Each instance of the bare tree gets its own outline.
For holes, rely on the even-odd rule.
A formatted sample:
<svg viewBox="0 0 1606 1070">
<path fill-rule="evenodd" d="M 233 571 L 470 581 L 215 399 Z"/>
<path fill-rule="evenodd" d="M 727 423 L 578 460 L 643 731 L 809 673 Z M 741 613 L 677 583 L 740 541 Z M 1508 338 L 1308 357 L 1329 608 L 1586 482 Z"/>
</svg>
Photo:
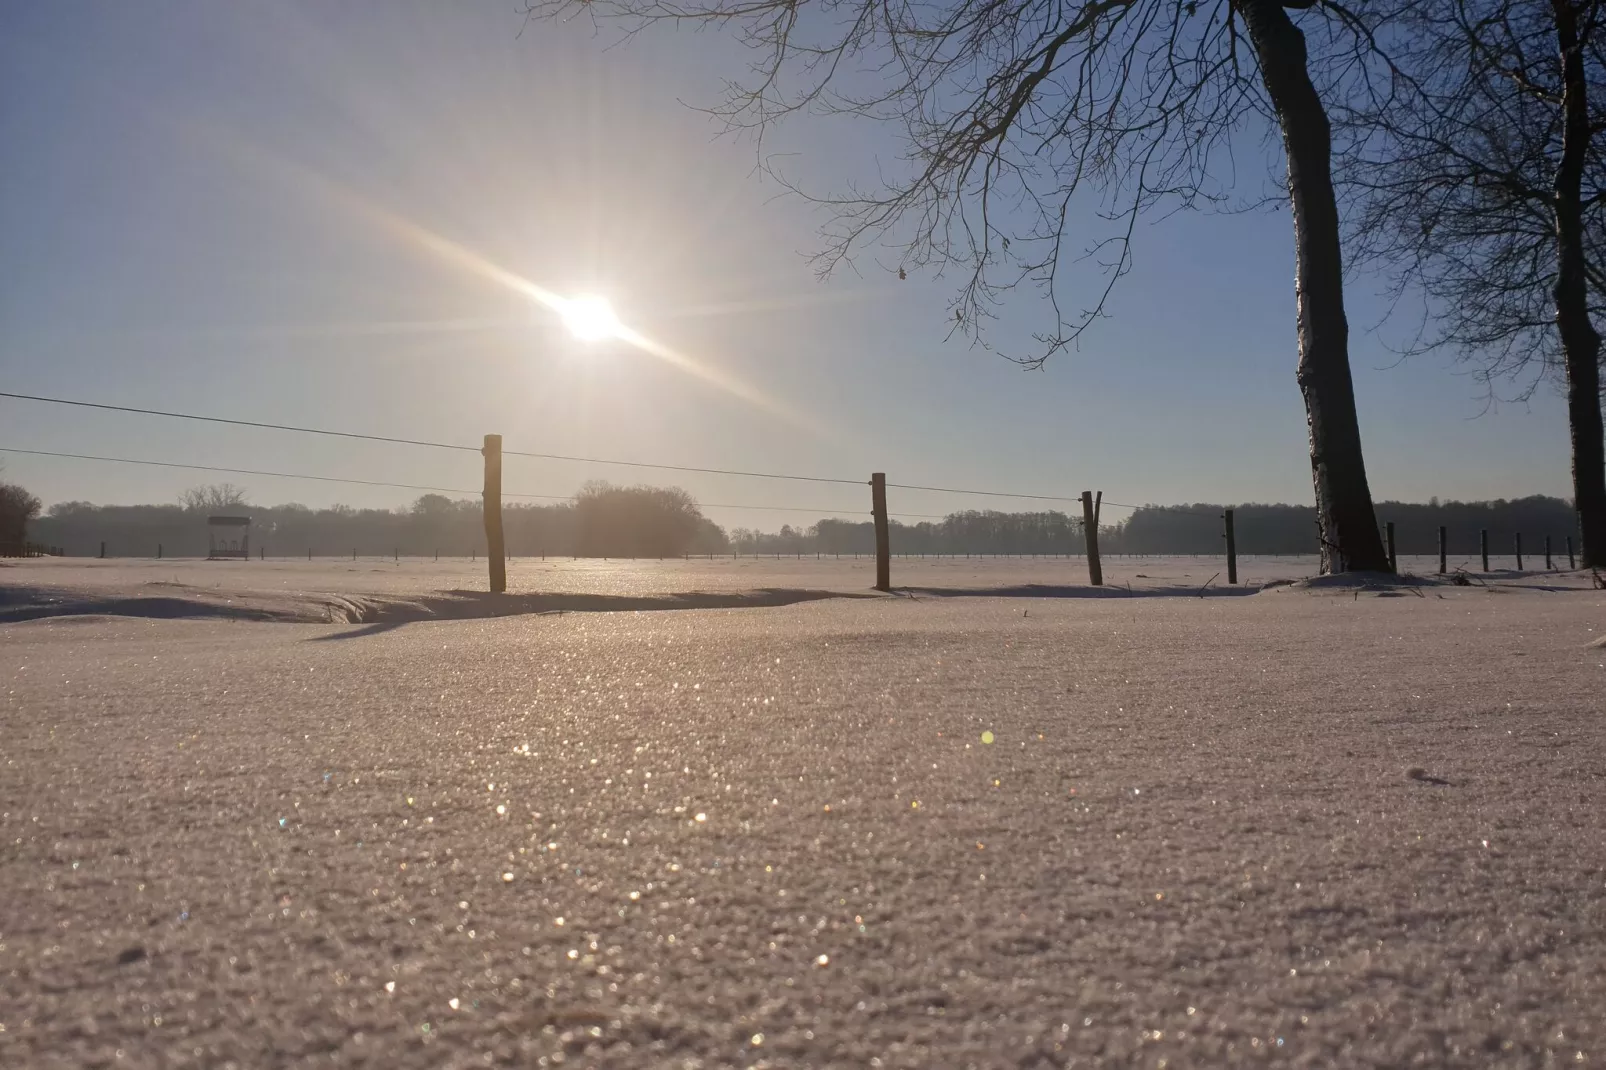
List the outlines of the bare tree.
<svg viewBox="0 0 1606 1070">
<path fill-rule="evenodd" d="M 181 493 L 179 500 L 181 506 L 191 512 L 212 514 L 247 505 L 247 490 L 230 483 L 220 483 L 196 486 L 188 489 Z"/>
<path fill-rule="evenodd" d="M 1606 0 L 1397 0 L 1372 29 L 1388 42 L 1388 78 L 1354 84 L 1359 91 L 1339 112 L 1341 130 L 1356 141 L 1341 157 L 1345 188 L 1357 198 L 1353 237 L 1358 258 L 1388 266 L 1397 297 L 1424 296 L 1429 314 L 1408 352 L 1447 348 L 1477 363 L 1489 390 L 1502 378 L 1524 383 L 1527 392 L 1552 375 L 1565 381 L 1572 437 L 1574 493 L 1586 566 L 1606 565 L 1606 455 L 1603 451 L 1599 323 L 1606 310 L 1606 24 Z"/>
<path fill-rule="evenodd" d="M 0 482 L 0 554 L 11 553 L 22 553 L 26 545 L 28 524 L 39 516 L 42 505 L 41 500 L 19 485 Z"/>
<path fill-rule="evenodd" d="M 1052 321 L 1018 362 L 1035 367 L 1072 345 L 1103 313 L 1113 285 L 1130 270 L 1133 228 L 1141 214 L 1215 202 L 1228 192 L 1214 177 L 1217 164 L 1230 163 L 1231 137 L 1251 116 L 1277 121 L 1282 133 L 1297 252 L 1299 379 L 1306 407 L 1324 569 L 1387 569 L 1364 467 L 1348 357 L 1337 210 L 1331 179 L 1329 122 L 1313 77 L 1306 36 L 1285 8 L 1315 8 L 1306 18 L 1325 37 L 1317 65 L 1343 62 L 1368 45 L 1335 0 L 971 0 L 937 6 L 894 0 L 532 0 L 531 17 L 567 17 L 581 12 L 635 29 L 658 22 L 726 27 L 758 54 L 749 72 L 714 110 L 735 128 L 765 132 L 785 117 L 808 110 L 888 120 L 903 129 L 907 151 L 901 166 L 875 189 L 822 199 L 835 212 L 817 265 L 825 273 L 873 244 L 895 255 L 900 276 L 911 270 L 958 271 L 962 278 L 951 309 L 955 329 L 986 345 L 986 328 L 1016 286 L 1037 287 Z M 1076 310 L 1064 307 L 1057 279 L 1080 260 L 1104 273 Z M 1104 226 L 1078 236 L 1072 226 L 1100 219 Z M 1079 197 L 1093 197 L 1092 211 L 1081 211 Z"/>
</svg>

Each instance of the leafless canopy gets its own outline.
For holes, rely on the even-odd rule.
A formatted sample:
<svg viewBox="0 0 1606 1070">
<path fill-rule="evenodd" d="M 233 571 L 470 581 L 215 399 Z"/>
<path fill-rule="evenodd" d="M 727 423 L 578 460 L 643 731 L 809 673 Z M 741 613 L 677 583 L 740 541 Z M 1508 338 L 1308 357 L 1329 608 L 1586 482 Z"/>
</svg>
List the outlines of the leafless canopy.
<svg viewBox="0 0 1606 1070">
<path fill-rule="evenodd" d="M 247 493 L 245 489 L 230 483 L 220 483 L 203 485 L 190 488 L 182 492 L 179 499 L 180 505 L 189 511 L 199 513 L 215 513 L 245 505 L 247 501 Z"/>
<path fill-rule="evenodd" d="M 904 158 L 882 167 L 879 187 L 823 196 L 797 191 L 829 207 L 833 217 L 816 267 L 825 274 L 873 245 L 891 254 L 888 270 L 958 272 L 964 277 L 951 306 L 955 328 L 980 342 L 1009 290 L 1034 286 L 1051 303 L 1052 320 L 1031 352 L 1011 358 L 1033 367 L 1070 345 L 1102 313 L 1114 283 L 1130 269 L 1133 228 L 1140 214 L 1220 200 L 1228 188 L 1213 176 L 1217 161 L 1230 165 L 1231 139 L 1248 114 L 1269 114 L 1241 19 L 1230 0 L 957 0 L 534 0 L 532 18 L 587 17 L 631 31 L 662 23 L 714 26 L 733 32 L 755 54 L 745 79 L 731 83 L 713 111 L 734 128 L 759 132 L 799 112 L 844 114 L 893 122 L 903 130 Z M 1055 284 L 1070 263 L 1084 259 L 1097 266 L 1092 288 L 1077 295 Z M 1080 194 L 1088 198 L 1100 221 L 1072 209 Z M 1320 24 L 1346 29 L 1329 4 Z"/>
<path fill-rule="evenodd" d="M 1403 0 L 1373 26 L 1391 62 L 1387 77 L 1354 85 L 1365 90 L 1334 110 L 1339 127 L 1354 139 L 1349 151 L 1338 153 L 1339 175 L 1352 202 L 1351 260 L 1381 265 L 1389 272 L 1396 297 L 1426 297 L 1428 314 L 1408 350 L 1450 349 L 1475 362 L 1491 396 L 1498 381 L 1516 381 L 1524 396 L 1564 367 L 1553 293 L 1557 277 L 1556 180 L 1563 139 L 1562 73 L 1550 0 Z M 1598 325 L 1606 318 L 1606 29 L 1606 4 L 1586 2 L 1584 31 L 1592 130 L 1582 192 L 1590 313 Z"/>
</svg>

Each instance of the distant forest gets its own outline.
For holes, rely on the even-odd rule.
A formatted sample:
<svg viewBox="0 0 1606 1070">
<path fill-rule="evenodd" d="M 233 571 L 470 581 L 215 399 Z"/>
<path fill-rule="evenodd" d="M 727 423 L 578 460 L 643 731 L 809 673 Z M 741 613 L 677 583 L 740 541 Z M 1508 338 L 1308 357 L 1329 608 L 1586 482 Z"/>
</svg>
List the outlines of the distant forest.
<svg viewBox="0 0 1606 1070">
<path fill-rule="evenodd" d="M 466 556 L 485 552 L 480 503 L 427 493 L 405 509 L 310 508 L 295 504 L 266 507 L 246 505 L 243 491 L 225 485 L 197 488 L 175 505 L 99 506 L 83 502 L 58 503 L 28 525 L 28 538 L 78 557 L 97 555 L 104 541 L 109 556 L 180 556 L 206 556 L 208 514 L 233 513 L 251 517 L 251 546 L 271 556 L 425 555 Z M 504 509 L 505 545 L 510 556 L 657 557 L 710 554 L 873 554 L 873 526 L 869 520 L 822 519 L 813 525 L 767 533 L 744 528 L 724 530 L 702 515 L 693 498 L 681 488 L 622 487 L 597 482 L 585 484 L 572 500 L 549 505 L 507 504 Z M 1481 502 L 1378 503 L 1378 520 L 1395 524 L 1400 555 L 1436 554 L 1438 526 L 1448 527 L 1452 555 L 1476 553 L 1480 530 L 1488 530 L 1492 554 L 1510 554 L 1515 534 L 1522 533 L 1528 552 L 1538 552 L 1548 534 L 1559 554 L 1577 522 L 1569 501 L 1536 495 L 1524 499 Z M 1083 547 L 1080 519 L 1058 511 L 1019 513 L 965 511 L 918 524 L 890 523 L 894 554 L 1081 554 Z M 1222 505 L 1200 503 L 1182 506 L 1145 506 L 1101 525 L 1101 550 L 1110 554 L 1222 554 Z M 1240 554 L 1309 554 L 1317 552 L 1315 514 L 1311 506 L 1247 504 L 1234 507 L 1237 543 Z"/>
<path fill-rule="evenodd" d="M 1438 526 L 1447 526 L 1450 554 L 1477 553 L 1480 529 L 1488 531 L 1492 554 L 1510 554 L 1515 534 L 1523 534 L 1527 552 L 1538 551 L 1549 534 L 1558 553 L 1576 529 L 1576 514 L 1567 500 L 1538 496 L 1511 501 L 1402 503 L 1386 501 L 1376 504 L 1379 523 L 1394 522 L 1399 555 L 1437 554 Z M 1060 512 L 1015 513 L 966 511 L 910 526 L 891 520 L 891 547 L 895 554 L 1082 554 L 1081 520 Z M 1198 503 L 1178 506 L 1144 506 L 1127 513 L 1125 519 L 1100 523 L 1100 550 L 1106 554 L 1224 554 L 1223 505 Z M 1239 554 L 1317 554 L 1316 513 L 1312 506 L 1248 504 L 1235 506 L 1235 536 Z M 777 535 L 735 528 L 728 535 L 733 548 L 745 553 L 872 553 L 875 544 L 871 521 L 822 520 L 808 529 L 783 528 Z"/>
</svg>

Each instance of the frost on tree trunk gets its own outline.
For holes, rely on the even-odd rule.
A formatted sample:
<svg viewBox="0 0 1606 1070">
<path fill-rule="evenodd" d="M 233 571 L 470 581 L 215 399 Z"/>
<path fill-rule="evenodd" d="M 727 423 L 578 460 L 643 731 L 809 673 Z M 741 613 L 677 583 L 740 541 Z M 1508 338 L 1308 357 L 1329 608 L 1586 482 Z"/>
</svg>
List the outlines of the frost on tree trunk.
<svg viewBox="0 0 1606 1070">
<path fill-rule="evenodd" d="M 1366 570 L 1389 571 L 1366 476 L 1347 349 L 1347 325 L 1343 304 L 1339 222 L 1331 175 L 1331 138 L 1328 118 L 1308 72 L 1305 39 L 1278 0 L 1235 0 L 1258 57 L 1263 80 L 1279 119 L 1288 163 L 1288 180 L 1295 231 L 1297 315 L 1300 356 L 1297 376 L 1306 404 L 1322 571 Z"/>
<path fill-rule="evenodd" d="M 1572 439 L 1575 505 L 1579 519 L 1583 567 L 1606 567 L 1606 443 L 1603 439 L 1599 363 L 1600 337 L 1590 319 L 1581 186 L 1590 146 L 1591 135 L 1583 45 L 1579 31 L 1579 12 L 1572 0 L 1552 0 L 1561 64 L 1563 88 L 1563 147 L 1555 179 L 1555 222 L 1558 268 L 1554 291 L 1556 318 L 1567 373 L 1569 414 Z"/>
</svg>

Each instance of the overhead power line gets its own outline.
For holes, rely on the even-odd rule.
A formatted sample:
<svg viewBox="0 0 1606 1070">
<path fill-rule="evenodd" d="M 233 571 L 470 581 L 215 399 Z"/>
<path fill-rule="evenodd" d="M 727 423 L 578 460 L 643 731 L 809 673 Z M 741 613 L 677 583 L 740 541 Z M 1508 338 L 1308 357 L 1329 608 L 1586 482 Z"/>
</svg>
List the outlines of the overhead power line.
<svg viewBox="0 0 1606 1070">
<path fill-rule="evenodd" d="M 0 453 L 138 465 L 236 475 L 247 475 L 410 490 L 470 496 L 480 495 L 479 490 L 329 476 L 171 462 L 142 459 L 4 447 L 0 447 Z M 832 513 L 852 515 L 870 515 L 868 510 L 846 510 L 809 506 L 786 506 L 699 502 L 699 508 L 712 508 L 803 513 Z M 504 491 L 502 497 L 510 498 L 556 501 L 570 501 L 575 496 L 525 493 Z M 928 514 L 892 513 L 891 516 L 942 519 Z"/>
<path fill-rule="evenodd" d="M 401 444 L 481 454 L 481 447 L 398 437 L 349 432 L 276 423 L 236 419 L 112 404 L 0 391 L 0 397 L 45 403 L 237 426 L 241 426 L 394 444 Z M 505 449 L 502 455 L 580 463 L 602 464 L 671 471 L 781 480 L 864 486 L 865 480 L 841 479 L 791 474 L 722 469 Z"/>
<path fill-rule="evenodd" d="M 502 455 L 582 463 L 603 464 L 691 473 L 697 473 L 754 478 L 860 486 L 867 485 L 867 480 L 846 479 L 789 474 L 722 469 L 575 456 L 504 449 Z"/>
<path fill-rule="evenodd" d="M 356 440 L 407 445 L 479 454 L 483 451 L 477 446 L 214 416 L 82 400 L 0 391 L 0 397 L 41 403 Z M 665 471 L 854 486 L 865 486 L 866 480 L 716 468 L 542 452 L 504 449 L 502 455 L 583 464 L 611 465 Z M 12 452 L 126 463 L 136 463 L 236 474 L 259 475 L 466 494 L 480 493 L 475 491 L 419 486 L 406 484 L 156 462 L 72 454 L 52 454 L 41 451 L 8 450 Z M 1013 499 L 1073 503 L 1081 501 L 1080 497 L 992 491 L 987 490 L 889 483 L 889 489 Z M 758 509 L 807 512 L 812 510 L 773 506 L 719 505 L 707 502 L 709 508 Z M 944 519 L 943 514 L 888 513 L 903 518 Z M 510 494 L 509 497 L 566 500 L 563 496 Z M 1102 504 L 1135 510 L 1140 507 L 1106 501 Z"/>
<path fill-rule="evenodd" d="M 986 498 L 1030 498 L 1034 501 L 1081 501 L 1081 495 L 1075 498 L 1059 495 L 1018 495 L 1000 490 L 965 490 L 959 487 L 919 487 L 913 484 L 887 484 L 888 489 L 895 487 L 899 490 L 925 490 L 942 495 L 980 495 Z"/>
<path fill-rule="evenodd" d="M 0 391 L 2 397 L 69 406 L 156 416 L 178 419 L 294 432 L 342 438 L 421 446 L 425 447 L 479 453 L 480 449 L 476 447 L 394 437 L 302 427 L 298 426 L 209 416 L 78 400 L 47 397 Z"/>
<path fill-rule="evenodd" d="M 463 489 L 338 477 L 203 465 L 84 454 L 0 447 L 0 452 L 36 456 L 128 464 L 229 474 L 310 480 L 324 482 L 458 494 L 477 494 L 481 492 Z M 513 494 L 505 494 L 506 497 L 552 498 L 559 500 L 557 496 Z"/>
</svg>

